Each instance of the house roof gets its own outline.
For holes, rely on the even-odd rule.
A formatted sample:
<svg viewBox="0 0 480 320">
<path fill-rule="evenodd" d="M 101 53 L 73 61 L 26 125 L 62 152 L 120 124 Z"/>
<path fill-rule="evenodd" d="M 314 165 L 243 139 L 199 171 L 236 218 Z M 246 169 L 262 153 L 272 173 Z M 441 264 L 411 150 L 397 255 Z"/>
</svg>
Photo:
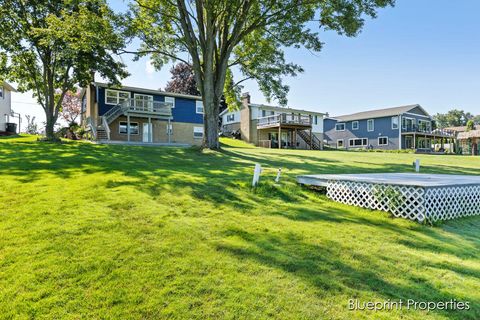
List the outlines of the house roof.
<svg viewBox="0 0 480 320">
<path fill-rule="evenodd" d="M 380 109 L 373 110 L 355 113 L 347 115 L 337 116 L 331 118 L 341 121 L 346 121 L 367 119 L 394 116 L 409 112 L 410 111 L 415 108 L 419 108 L 427 115 L 429 114 L 418 104 L 410 104 L 412 105 L 407 105 L 395 107 Z"/>
<path fill-rule="evenodd" d="M 443 129 L 455 131 L 458 132 L 463 132 L 467 131 L 467 127 L 465 126 L 456 126 L 452 127 L 447 127 Z M 476 130 L 480 130 L 480 125 L 475 125 L 474 128 Z"/>
<path fill-rule="evenodd" d="M 12 86 L 6 82 L 4 81 L 0 81 L 0 85 L 1 85 L 7 89 L 8 90 L 12 92 L 16 92 L 17 90 Z"/>
<path fill-rule="evenodd" d="M 160 90 L 148 89 L 136 87 L 126 86 L 113 86 L 109 84 L 106 83 L 94 82 L 94 84 L 100 87 L 115 89 L 120 90 L 125 90 L 132 91 L 149 94 L 163 95 L 171 97 L 187 98 L 189 99 L 202 100 L 202 97 L 193 95 L 183 94 L 173 93 Z"/>
<path fill-rule="evenodd" d="M 250 103 L 249 106 L 252 107 L 256 107 L 264 109 L 278 111 L 292 113 L 296 112 L 300 113 L 304 113 L 320 115 L 325 115 L 325 113 L 315 111 L 311 111 L 302 109 L 298 109 L 287 107 L 274 106 L 261 104 L 254 104 Z"/>
<path fill-rule="evenodd" d="M 318 112 L 300 109 L 296 109 L 288 107 L 272 106 L 271 105 L 257 104 L 249 103 L 249 106 L 252 107 L 262 108 L 263 109 L 275 111 L 293 113 L 304 113 L 323 116 L 327 113 Z M 220 115 L 224 115 L 225 113 L 238 111 L 236 110 L 230 110 L 226 109 L 220 113 Z"/>
<path fill-rule="evenodd" d="M 457 138 L 458 139 L 463 140 L 461 139 L 476 138 L 480 138 L 480 130 L 473 130 L 469 131 L 466 131 L 458 133 Z"/>
</svg>

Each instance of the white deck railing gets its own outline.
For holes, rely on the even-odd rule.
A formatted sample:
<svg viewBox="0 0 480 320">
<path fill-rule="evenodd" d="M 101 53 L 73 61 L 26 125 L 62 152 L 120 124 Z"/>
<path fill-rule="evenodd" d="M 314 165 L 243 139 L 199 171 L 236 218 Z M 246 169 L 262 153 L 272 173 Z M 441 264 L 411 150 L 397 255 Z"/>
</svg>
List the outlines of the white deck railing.
<svg viewBox="0 0 480 320">
<path fill-rule="evenodd" d="M 263 127 L 274 126 L 282 124 L 288 125 L 292 125 L 311 126 L 312 122 L 311 120 L 311 116 L 306 115 L 294 114 L 283 113 L 279 114 L 263 117 L 258 118 L 257 127 Z"/>
</svg>

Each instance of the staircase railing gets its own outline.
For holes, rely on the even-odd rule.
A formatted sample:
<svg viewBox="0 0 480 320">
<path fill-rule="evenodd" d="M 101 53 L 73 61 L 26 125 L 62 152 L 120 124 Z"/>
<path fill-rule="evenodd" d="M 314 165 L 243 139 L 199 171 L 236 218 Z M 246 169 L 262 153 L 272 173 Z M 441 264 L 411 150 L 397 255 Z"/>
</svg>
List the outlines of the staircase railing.
<svg viewBox="0 0 480 320">
<path fill-rule="evenodd" d="M 108 140 L 110 140 L 110 131 L 109 124 L 106 119 L 104 115 L 102 118 L 102 124 L 107 135 Z"/>
<path fill-rule="evenodd" d="M 312 134 L 312 135 L 309 134 L 305 131 L 297 131 L 298 135 L 311 147 L 309 148 L 319 150 L 321 149 L 321 141 L 319 138 Z"/>
<path fill-rule="evenodd" d="M 96 125 L 93 124 L 91 117 L 87 117 L 86 121 L 87 127 L 89 127 L 92 133 L 92 138 L 95 139 L 96 139 L 97 135 L 97 130 Z"/>
<path fill-rule="evenodd" d="M 124 113 L 128 108 L 127 106 L 117 105 L 115 106 L 103 114 L 103 118 L 105 119 L 107 124 L 109 124 L 114 121 L 117 117 Z"/>
</svg>

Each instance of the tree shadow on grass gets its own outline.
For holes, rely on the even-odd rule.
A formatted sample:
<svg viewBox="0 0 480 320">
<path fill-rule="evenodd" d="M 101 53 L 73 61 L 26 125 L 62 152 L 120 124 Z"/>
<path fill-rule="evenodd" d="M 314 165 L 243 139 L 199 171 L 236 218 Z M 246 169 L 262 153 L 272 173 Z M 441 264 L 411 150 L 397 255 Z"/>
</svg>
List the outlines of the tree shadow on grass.
<svg viewBox="0 0 480 320">
<path fill-rule="evenodd" d="M 385 275 L 390 275 L 397 270 L 396 262 L 379 259 L 376 254 L 364 254 L 357 252 L 352 253 L 355 263 L 345 260 L 342 253 L 348 252 L 349 248 L 345 248 L 339 242 L 326 240 L 319 244 L 308 243 L 297 237 L 284 233 L 280 235 L 263 232 L 249 232 L 236 228 L 230 228 L 224 231 L 223 240 L 215 245 L 217 250 L 227 253 L 239 259 L 239 264 L 246 260 L 252 260 L 263 265 L 286 272 L 315 287 L 320 298 L 338 295 L 346 295 L 354 298 L 360 293 L 370 292 L 365 296 L 371 297 L 372 294 L 385 300 L 412 299 L 419 301 L 447 301 L 459 298 L 435 287 L 427 280 L 417 273 L 401 274 L 405 284 L 387 281 Z M 472 307 L 470 311 L 452 311 L 448 312 L 436 310 L 430 312 L 454 319 L 476 319 L 480 314 L 479 302 L 471 297 L 467 297 Z M 344 312 L 348 312 L 347 301 L 339 304 L 346 306 Z"/>
</svg>

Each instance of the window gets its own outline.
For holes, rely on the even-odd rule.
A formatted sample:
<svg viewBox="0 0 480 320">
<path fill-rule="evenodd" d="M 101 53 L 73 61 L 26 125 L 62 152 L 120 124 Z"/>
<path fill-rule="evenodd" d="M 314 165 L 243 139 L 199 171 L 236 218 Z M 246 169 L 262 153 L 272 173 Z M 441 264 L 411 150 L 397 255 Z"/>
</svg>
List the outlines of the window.
<svg viewBox="0 0 480 320">
<path fill-rule="evenodd" d="M 391 128 L 394 129 L 398 129 L 399 121 L 399 120 L 398 116 L 395 116 L 391 118 Z"/>
<path fill-rule="evenodd" d="M 340 139 L 341 140 L 337 140 L 337 148 L 343 148 L 344 146 L 344 140 Z"/>
<path fill-rule="evenodd" d="M 275 112 L 273 111 L 261 110 L 261 113 L 262 117 L 266 117 L 268 116 L 275 115 Z"/>
<path fill-rule="evenodd" d="M 0 98 L 3 98 L 4 96 L 4 91 L 3 87 L 0 87 Z"/>
<path fill-rule="evenodd" d="M 194 127 L 193 130 L 193 134 L 194 138 L 203 138 L 204 132 L 204 128 L 202 127 Z"/>
<path fill-rule="evenodd" d="M 383 146 L 388 145 L 388 137 L 384 136 L 385 137 L 379 137 L 378 140 L 378 144 L 379 146 Z"/>
<path fill-rule="evenodd" d="M 134 134 L 135 135 L 139 134 L 139 124 L 136 122 L 131 122 L 130 125 L 130 134 Z M 119 133 L 122 134 L 127 134 L 127 122 L 122 122 L 124 121 L 120 122 L 119 123 Z"/>
<path fill-rule="evenodd" d="M 418 128 L 420 132 L 430 132 L 431 130 L 431 122 L 427 120 L 423 120 L 419 119 L 418 122 Z"/>
<path fill-rule="evenodd" d="M 204 112 L 203 102 L 198 100 L 196 100 L 196 113 L 199 114 L 203 114 Z"/>
<path fill-rule="evenodd" d="M 172 135 L 173 133 L 173 125 L 171 124 L 167 124 L 166 130 L 166 134 L 168 135 Z"/>
<path fill-rule="evenodd" d="M 366 147 L 368 144 L 368 139 L 366 138 L 356 138 L 354 139 L 349 139 L 349 147 Z"/>
<path fill-rule="evenodd" d="M 335 127 L 336 131 L 345 131 L 345 123 L 337 123 Z"/>
<path fill-rule="evenodd" d="M 415 123 L 415 119 L 411 118 L 403 117 L 402 120 L 402 129 L 406 130 L 407 131 L 413 131 L 414 129 Z"/>
<path fill-rule="evenodd" d="M 227 123 L 234 122 L 235 120 L 235 114 L 227 114 L 227 115 L 226 119 Z"/>
<path fill-rule="evenodd" d="M 106 91 L 105 102 L 107 104 L 112 104 L 116 105 L 128 100 L 130 97 L 130 93 L 121 91 L 111 90 L 107 89 Z"/>
<path fill-rule="evenodd" d="M 359 121 L 353 121 L 352 124 L 352 130 L 358 130 L 359 128 Z"/>
<path fill-rule="evenodd" d="M 165 96 L 165 100 L 164 100 L 166 104 L 169 104 L 171 108 L 174 108 L 175 106 L 175 98 L 173 97 L 169 97 Z"/>
<path fill-rule="evenodd" d="M 367 131 L 374 131 L 374 119 L 370 119 L 368 120 L 367 121 Z"/>
<path fill-rule="evenodd" d="M 318 125 L 318 117 L 316 114 L 314 117 L 314 125 Z"/>
<path fill-rule="evenodd" d="M 141 110 L 148 110 L 153 108 L 153 96 L 140 94 L 134 94 L 134 102 L 135 108 L 137 108 Z"/>
</svg>

